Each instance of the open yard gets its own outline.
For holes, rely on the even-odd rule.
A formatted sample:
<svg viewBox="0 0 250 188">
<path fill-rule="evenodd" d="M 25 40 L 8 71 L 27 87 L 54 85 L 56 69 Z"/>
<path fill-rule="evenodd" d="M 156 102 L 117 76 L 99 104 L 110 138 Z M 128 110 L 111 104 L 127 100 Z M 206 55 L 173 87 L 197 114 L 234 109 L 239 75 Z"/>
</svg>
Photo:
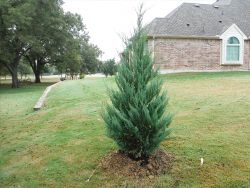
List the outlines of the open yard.
<svg viewBox="0 0 250 188">
<path fill-rule="evenodd" d="M 165 175 L 151 179 L 131 179 L 105 173 L 98 168 L 89 182 L 85 182 L 98 165 L 101 159 L 110 152 L 117 149 L 115 143 L 105 136 L 105 127 L 100 115 L 103 106 L 107 100 L 107 87 L 115 87 L 114 78 L 87 78 L 83 80 L 65 81 L 52 90 L 47 100 L 45 108 L 37 112 L 33 112 L 33 107 L 45 88 L 50 83 L 26 86 L 18 89 L 11 89 L 4 86 L 0 86 L 0 187 L 131 187 L 223 187 L 227 188 L 250 187 L 250 72 L 229 72 L 227 73 L 195 73 L 175 74 L 163 76 L 166 88 L 170 97 L 170 109 L 174 116 L 171 137 L 160 146 L 176 157 L 172 170 Z M 204 158 L 204 164 L 200 167 L 200 158 Z"/>
</svg>

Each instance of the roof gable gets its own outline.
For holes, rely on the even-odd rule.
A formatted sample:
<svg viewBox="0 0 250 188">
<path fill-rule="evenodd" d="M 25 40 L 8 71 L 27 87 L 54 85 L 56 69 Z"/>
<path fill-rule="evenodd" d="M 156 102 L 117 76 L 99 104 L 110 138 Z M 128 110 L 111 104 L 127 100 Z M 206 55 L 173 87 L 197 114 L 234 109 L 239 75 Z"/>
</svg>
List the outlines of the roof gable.
<svg viewBox="0 0 250 188">
<path fill-rule="evenodd" d="M 245 41 L 247 38 L 247 37 L 236 24 L 232 24 L 220 37 L 222 39 L 226 37 L 227 36 L 231 36 L 237 34 L 235 35 L 240 35 Z"/>
</svg>

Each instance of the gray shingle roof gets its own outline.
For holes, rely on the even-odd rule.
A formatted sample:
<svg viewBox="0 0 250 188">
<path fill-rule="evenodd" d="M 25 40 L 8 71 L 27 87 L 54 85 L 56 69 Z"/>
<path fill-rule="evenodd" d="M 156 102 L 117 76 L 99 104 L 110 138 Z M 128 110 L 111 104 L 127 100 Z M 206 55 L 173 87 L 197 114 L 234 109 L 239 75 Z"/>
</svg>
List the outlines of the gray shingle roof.
<svg viewBox="0 0 250 188">
<path fill-rule="evenodd" d="M 217 2 L 211 5 L 207 4 L 203 4 L 185 3 L 177 8 L 164 18 L 155 18 L 147 27 L 149 36 L 159 35 L 166 36 L 199 36 L 206 37 L 210 36 L 212 37 L 220 35 L 234 23 L 243 31 L 243 33 L 250 37 L 250 0 L 218 0 Z"/>
</svg>

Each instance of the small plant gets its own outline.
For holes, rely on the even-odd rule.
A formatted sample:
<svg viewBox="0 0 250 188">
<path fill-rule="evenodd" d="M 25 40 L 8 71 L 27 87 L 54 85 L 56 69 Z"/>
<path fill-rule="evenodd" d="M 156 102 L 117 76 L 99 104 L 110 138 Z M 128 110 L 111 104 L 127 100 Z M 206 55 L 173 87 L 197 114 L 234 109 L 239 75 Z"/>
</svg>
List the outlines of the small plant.
<svg viewBox="0 0 250 188">
<path fill-rule="evenodd" d="M 111 103 L 106 106 L 103 116 L 107 130 L 108 136 L 116 142 L 121 151 L 127 154 L 132 158 L 139 159 L 143 159 L 147 160 L 149 156 L 155 152 L 161 142 L 167 138 L 170 132 L 169 126 L 171 122 L 172 118 L 169 114 L 165 115 L 168 102 L 168 98 L 165 92 L 161 90 L 163 82 L 159 77 L 158 71 L 153 69 L 153 61 L 147 46 L 147 38 L 142 25 L 143 12 L 141 7 L 138 17 L 137 27 L 135 30 L 134 34 L 126 43 L 126 47 L 121 60 L 121 65 L 115 80 L 118 88 L 117 90 L 111 90 L 109 95 L 110 97 Z"/>
</svg>

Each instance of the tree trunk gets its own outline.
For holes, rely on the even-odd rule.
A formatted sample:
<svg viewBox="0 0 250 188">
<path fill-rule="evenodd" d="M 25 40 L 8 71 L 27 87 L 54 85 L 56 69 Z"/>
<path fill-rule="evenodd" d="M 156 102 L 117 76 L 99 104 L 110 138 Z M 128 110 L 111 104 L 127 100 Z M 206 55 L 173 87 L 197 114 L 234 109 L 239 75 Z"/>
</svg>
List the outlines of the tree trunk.
<svg viewBox="0 0 250 188">
<path fill-rule="evenodd" d="M 35 71 L 34 70 L 35 78 L 35 83 L 41 83 L 40 74 L 40 70 L 39 69 Z"/>
<path fill-rule="evenodd" d="M 4 64 L 10 73 L 12 78 L 12 88 L 17 88 L 19 87 L 18 76 L 17 69 L 18 71 L 18 63 L 20 62 L 15 62 L 11 64 Z"/>
<path fill-rule="evenodd" d="M 18 77 L 17 72 L 17 68 L 14 68 L 14 66 L 11 72 L 12 80 L 12 88 L 18 88 L 19 86 Z"/>
<path fill-rule="evenodd" d="M 35 76 L 35 83 L 41 83 L 40 74 L 41 76 L 41 61 L 35 60 L 37 59 L 32 59 L 27 56 L 26 57 L 30 64 L 32 69 Z"/>
</svg>

